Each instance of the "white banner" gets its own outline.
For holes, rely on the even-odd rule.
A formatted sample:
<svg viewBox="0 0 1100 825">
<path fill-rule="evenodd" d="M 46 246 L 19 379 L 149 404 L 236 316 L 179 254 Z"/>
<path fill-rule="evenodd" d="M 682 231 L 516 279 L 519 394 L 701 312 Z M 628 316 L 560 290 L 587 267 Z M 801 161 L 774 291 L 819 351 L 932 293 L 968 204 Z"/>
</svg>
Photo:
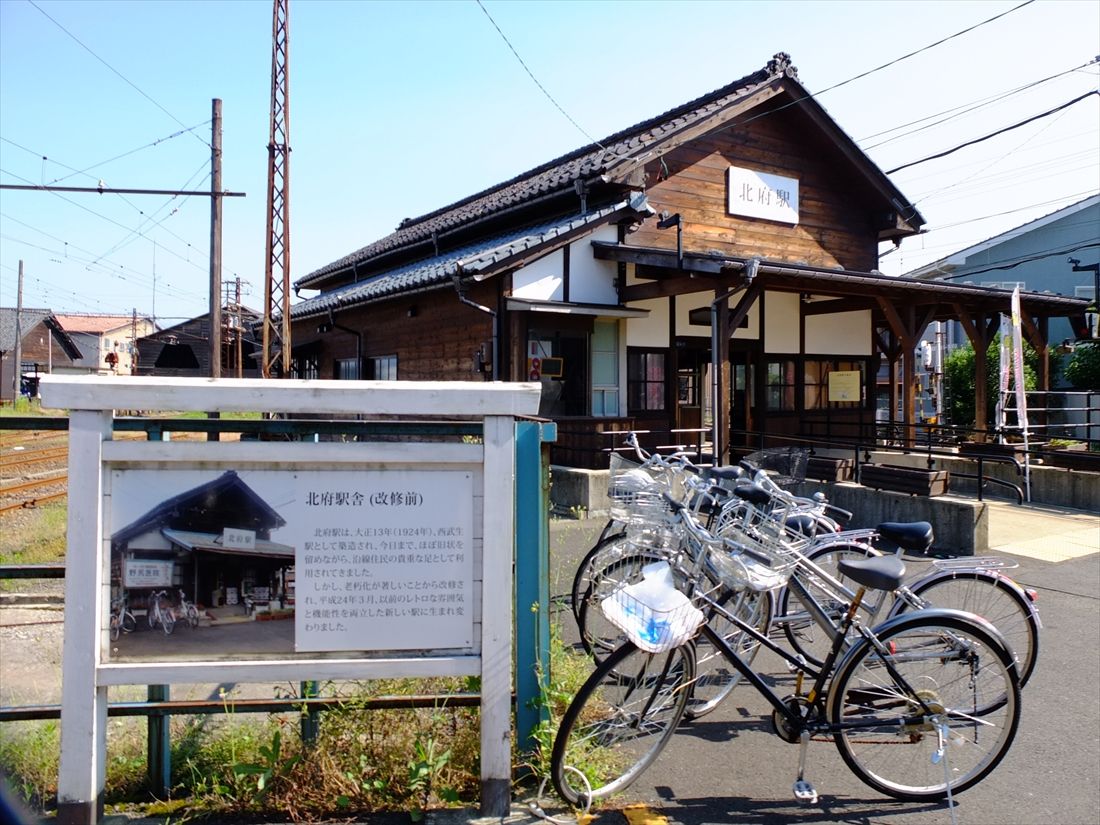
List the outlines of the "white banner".
<svg viewBox="0 0 1100 825">
<path fill-rule="evenodd" d="M 1026 436 L 1028 432 L 1028 423 L 1026 393 L 1026 377 L 1025 379 L 1020 294 L 1018 285 L 1013 291 L 1011 304 L 1012 320 L 1012 339 L 1018 423 L 1022 433 Z"/>
</svg>

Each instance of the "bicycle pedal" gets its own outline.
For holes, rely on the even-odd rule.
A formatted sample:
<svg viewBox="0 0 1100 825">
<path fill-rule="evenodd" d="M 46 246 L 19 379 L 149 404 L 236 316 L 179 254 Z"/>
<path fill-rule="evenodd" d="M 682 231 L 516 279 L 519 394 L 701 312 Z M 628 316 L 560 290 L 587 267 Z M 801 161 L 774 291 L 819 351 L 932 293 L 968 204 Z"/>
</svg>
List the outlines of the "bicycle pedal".
<svg viewBox="0 0 1100 825">
<path fill-rule="evenodd" d="M 818 795 L 812 784 L 802 779 L 794 781 L 793 790 L 795 798 L 799 803 L 810 805 L 816 804 L 818 800 Z"/>
</svg>

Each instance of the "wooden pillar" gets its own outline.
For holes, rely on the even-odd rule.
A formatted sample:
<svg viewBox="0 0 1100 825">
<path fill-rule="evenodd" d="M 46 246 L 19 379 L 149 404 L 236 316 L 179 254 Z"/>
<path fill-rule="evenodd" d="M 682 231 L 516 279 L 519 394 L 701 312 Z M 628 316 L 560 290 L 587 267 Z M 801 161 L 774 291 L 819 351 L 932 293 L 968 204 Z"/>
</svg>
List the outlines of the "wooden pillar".
<svg viewBox="0 0 1100 825">
<path fill-rule="evenodd" d="M 899 342 L 903 360 L 902 417 L 904 432 L 902 442 L 907 447 L 915 446 L 915 393 L 914 389 L 916 349 L 925 329 L 934 317 L 934 307 L 924 307 L 918 315 L 918 308 L 912 305 L 903 307 L 904 317 L 888 299 L 880 296 L 877 301 L 884 314 L 887 323 Z"/>
<path fill-rule="evenodd" d="M 101 455 L 103 442 L 112 438 L 112 411 L 71 411 L 69 419 L 69 478 L 80 481 L 69 486 L 68 507 L 61 713 L 61 747 L 58 780 L 58 823 L 84 825 L 102 820 L 106 762 L 107 688 L 97 684 L 96 670 L 108 641 L 107 618 L 109 602 L 109 555 L 103 547 Z"/>
<path fill-rule="evenodd" d="M 999 318 L 997 313 L 986 316 L 983 312 L 973 315 L 963 310 L 960 304 L 954 304 L 953 308 L 975 351 L 975 439 L 984 442 L 987 428 L 988 408 L 988 365 L 987 350 L 999 327 Z"/>
<path fill-rule="evenodd" d="M 718 466 L 727 464 L 729 456 L 730 424 L 731 419 L 729 395 L 730 381 L 729 352 L 730 321 L 729 317 L 728 302 L 729 293 L 725 292 L 716 296 L 711 308 L 712 338 L 712 370 L 713 374 L 712 403 L 714 407 L 714 463 Z"/>
</svg>

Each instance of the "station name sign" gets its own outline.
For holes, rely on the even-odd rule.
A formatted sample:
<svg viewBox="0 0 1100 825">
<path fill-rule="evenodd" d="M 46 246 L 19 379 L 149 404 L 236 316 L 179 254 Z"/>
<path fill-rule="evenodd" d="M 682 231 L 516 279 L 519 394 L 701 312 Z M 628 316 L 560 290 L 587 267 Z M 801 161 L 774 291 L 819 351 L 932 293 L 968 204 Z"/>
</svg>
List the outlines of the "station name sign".
<svg viewBox="0 0 1100 825">
<path fill-rule="evenodd" d="M 766 219 L 793 225 L 799 224 L 799 181 L 796 179 L 739 167 L 731 166 L 728 171 L 728 214 Z"/>
</svg>

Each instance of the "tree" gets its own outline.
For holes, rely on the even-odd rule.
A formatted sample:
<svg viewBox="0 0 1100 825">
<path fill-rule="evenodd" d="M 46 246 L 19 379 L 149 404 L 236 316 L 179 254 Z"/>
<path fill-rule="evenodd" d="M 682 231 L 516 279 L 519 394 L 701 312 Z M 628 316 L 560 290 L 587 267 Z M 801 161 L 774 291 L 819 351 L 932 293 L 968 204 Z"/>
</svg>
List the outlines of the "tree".
<svg viewBox="0 0 1100 825">
<path fill-rule="evenodd" d="M 994 424 L 999 378 L 1000 362 L 999 358 L 1000 338 L 999 333 L 990 344 L 987 350 L 987 421 L 980 425 L 975 422 L 976 409 L 975 402 L 975 351 L 970 343 L 953 351 L 944 361 L 945 413 L 952 424 L 965 427 L 987 428 Z M 1024 351 L 1025 388 L 1030 391 L 1037 389 L 1038 379 L 1039 356 L 1031 346 L 1025 342 Z"/>
<path fill-rule="evenodd" d="M 1075 389 L 1084 390 L 1100 390 L 1100 343 L 1092 342 L 1078 345 L 1074 351 L 1065 369 L 1065 377 Z"/>
</svg>

